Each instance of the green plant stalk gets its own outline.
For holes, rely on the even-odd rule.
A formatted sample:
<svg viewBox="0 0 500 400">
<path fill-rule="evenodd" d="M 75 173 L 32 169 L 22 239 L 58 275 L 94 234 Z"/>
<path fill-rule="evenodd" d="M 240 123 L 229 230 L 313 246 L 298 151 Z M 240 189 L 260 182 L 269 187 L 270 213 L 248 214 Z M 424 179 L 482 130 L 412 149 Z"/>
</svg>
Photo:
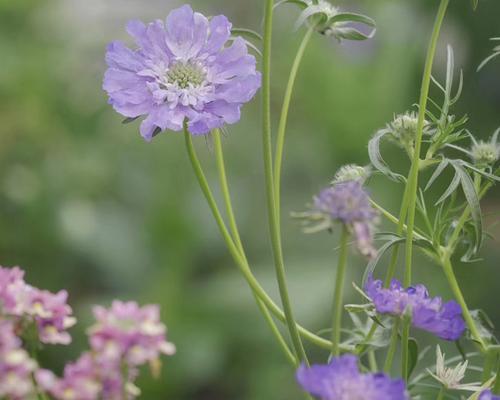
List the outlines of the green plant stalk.
<svg viewBox="0 0 500 400">
<path fill-rule="evenodd" d="M 378 372 L 378 367 L 376 358 L 375 353 L 372 349 L 368 353 L 368 359 L 369 365 L 371 372 L 375 373 Z"/>
<path fill-rule="evenodd" d="M 491 373 L 493 369 L 496 362 L 497 357 L 497 353 L 495 352 L 490 351 L 485 354 L 482 377 L 481 381 L 483 384 L 489 380 L 491 376 Z"/>
<path fill-rule="evenodd" d="M 344 225 L 341 233 L 339 255 L 335 283 L 335 288 L 333 306 L 332 331 L 332 347 L 331 351 L 333 356 L 339 356 L 340 354 L 341 331 L 343 310 L 343 302 L 342 304 L 345 277 L 347 264 L 348 246 L 349 233 L 347 227 Z"/>
<path fill-rule="evenodd" d="M 286 88 L 282 106 L 276 141 L 276 146 L 274 162 L 274 181 L 276 210 L 278 221 L 280 218 L 281 176 L 281 172 L 285 139 L 289 109 L 298 71 L 308 44 L 314 31 L 314 25 L 311 25 L 308 29 L 300 44 L 298 51 L 293 62 Z"/>
<path fill-rule="evenodd" d="M 442 387 L 441 388 L 436 399 L 437 400 L 442 400 L 444 399 L 445 389 L 446 388 Z"/>
<path fill-rule="evenodd" d="M 271 54 L 274 0 L 266 0 L 264 18 L 262 89 L 262 106 L 263 120 L 262 124 L 264 169 L 265 175 L 269 226 L 274 262 L 281 301 L 286 319 L 286 322 L 296 356 L 301 362 L 307 363 L 307 357 L 299 334 L 296 325 L 290 301 L 286 280 L 286 276 L 281 243 L 281 235 L 279 221 L 277 217 L 273 178 L 272 144 L 271 129 Z"/>
<path fill-rule="evenodd" d="M 400 321 L 399 319 L 395 319 L 394 325 L 392 329 L 391 338 L 389 347 L 387 351 L 386 358 L 384 365 L 384 372 L 388 374 L 391 372 L 393 362 L 396 351 L 397 350 L 399 325 Z"/>
<path fill-rule="evenodd" d="M 401 363 L 402 371 L 402 378 L 407 382 L 409 378 L 409 349 L 408 349 L 411 321 L 409 317 L 404 317 L 403 322 L 401 338 L 401 357 L 402 365 Z"/>
<path fill-rule="evenodd" d="M 204 174 L 193 145 L 191 135 L 185 130 L 185 139 L 188 156 L 201 189 L 206 199 L 222 237 L 229 251 L 240 271 L 242 273 L 250 288 L 262 301 L 273 315 L 281 322 L 286 324 L 286 319 L 284 313 L 281 309 L 270 297 L 262 287 L 253 274 L 249 266 L 244 259 L 242 259 L 226 227 L 216 203 Z M 311 332 L 300 325 L 296 324 L 297 329 L 302 337 L 318 347 L 325 349 L 330 350 L 332 345 L 330 341 L 323 338 Z"/>
<path fill-rule="evenodd" d="M 421 88 L 417 128 L 415 143 L 415 151 L 410 171 L 410 175 L 408 180 L 409 192 L 409 200 L 407 226 L 407 234 L 405 258 L 405 264 L 404 285 L 408 287 L 411 283 L 412 273 L 412 256 L 416 206 L 418 183 L 418 178 L 420 158 L 424 125 L 433 65 L 438 41 L 441 29 L 446 13 L 449 4 L 449 0 L 441 0 L 437 15 L 435 21 L 429 47 L 427 53 L 424 71 Z"/>
<path fill-rule="evenodd" d="M 234 214 L 226 173 L 220 130 L 216 129 L 212 133 L 214 141 L 216 160 L 220 184 L 230 228 L 234 242 L 246 264 L 248 264 L 247 258 L 244 250 Z M 288 361 L 295 367 L 298 365 L 297 361 L 291 352 L 286 342 L 281 334 L 267 308 L 254 291 L 253 294 L 258 306 Z"/>
<path fill-rule="evenodd" d="M 473 338 L 478 342 L 482 351 L 486 351 L 487 347 L 482 338 L 473 319 L 460 288 L 452 267 L 451 261 L 447 256 L 442 260 L 443 264 L 443 270 L 450 286 L 452 290 L 457 301 L 461 307 L 464 318 Z"/>
<path fill-rule="evenodd" d="M 495 381 L 492 392 L 494 393 L 492 394 L 499 395 L 500 393 L 500 365 L 497 370 Z"/>
</svg>

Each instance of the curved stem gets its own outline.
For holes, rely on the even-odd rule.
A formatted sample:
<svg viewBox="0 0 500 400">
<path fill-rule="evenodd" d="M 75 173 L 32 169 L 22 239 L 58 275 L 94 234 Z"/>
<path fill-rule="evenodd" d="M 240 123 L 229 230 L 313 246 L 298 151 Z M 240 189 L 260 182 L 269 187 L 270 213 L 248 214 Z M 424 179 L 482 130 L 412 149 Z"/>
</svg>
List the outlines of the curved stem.
<svg viewBox="0 0 500 400">
<path fill-rule="evenodd" d="M 279 290 L 287 325 L 296 355 L 299 360 L 307 363 L 307 358 L 296 325 L 290 301 L 287 287 L 285 269 L 282 251 L 280 225 L 277 217 L 273 178 L 272 146 L 271 129 L 271 53 L 274 0 L 266 0 L 265 5 L 263 48 L 262 100 L 263 118 L 263 152 L 268 212 L 269 226 L 275 267 Z"/>
<path fill-rule="evenodd" d="M 286 319 L 282 310 L 274 302 L 262 287 L 253 274 L 246 261 L 242 259 L 226 227 L 216 203 L 204 174 L 193 145 L 191 135 L 185 129 L 185 139 L 188 156 L 201 189 L 207 201 L 216 223 L 230 253 L 251 289 L 263 302 L 269 310 L 280 322 L 285 323 Z M 297 323 L 296 327 L 301 336 L 310 342 L 324 349 L 331 349 L 331 342 L 311 332 Z"/>
<path fill-rule="evenodd" d="M 295 58 L 293 62 L 285 92 L 278 129 L 274 162 L 274 181 L 275 195 L 276 211 L 278 219 L 280 218 L 280 211 L 281 171 L 283 156 L 285 138 L 289 109 L 293 91 L 298 71 L 306 49 L 309 42 L 314 31 L 314 25 L 310 26 L 302 40 Z"/>
<path fill-rule="evenodd" d="M 230 228 L 233 238 L 242 258 L 248 264 L 247 258 L 242 244 L 233 209 L 226 174 L 220 131 L 217 129 L 213 131 L 213 135 L 215 146 L 215 152 L 220 184 Z M 287 344 L 276 325 L 266 306 L 254 291 L 253 293 L 256 301 L 259 308 L 286 357 L 293 366 L 297 366 L 297 361 L 291 352 Z"/>
<path fill-rule="evenodd" d="M 486 345 L 483 340 L 478 330 L 474 320 L 470 312 L 460 288 L 458 282 L 454 273 L 452 265 L 450 260 L 447 256 L 443 261 L 443 268 L 445 275 L 452 290 L 457 301 L 461 307 L 464 318 L 474 340 L 479 344 L 482 351 L 486 350 Z"/>
<path fill-rule="evenodd" d="M 347 262 L 348 246 L 349 232 L 345 225 L 343 225 L 340 241 L 340 249 L 336 275 L 333 309 L 332 344 L 332 356 L 340 356 L 341 327 L 342 323 L 343 305 L 342 301 L 343 295 L 344 284 Z"/>
<path fill-rule="evenodd" d="M 421 88 L 416 138 L 415 141 L 415 150 L 408 181 L 409 193 L 408 218 L 407 223 L 408 228 L 407 233 L 405 261 L 404 285 L 408 287 L 411 283 L 412 269 L 412 255 L 415 215 L 418 184 L 418 177 L 423 131 L 427 106 L 433 64 L 440 32 L 448 6 L 450 0 L 441 0 L 434 26 L 427 54 Z"/>
</svg>

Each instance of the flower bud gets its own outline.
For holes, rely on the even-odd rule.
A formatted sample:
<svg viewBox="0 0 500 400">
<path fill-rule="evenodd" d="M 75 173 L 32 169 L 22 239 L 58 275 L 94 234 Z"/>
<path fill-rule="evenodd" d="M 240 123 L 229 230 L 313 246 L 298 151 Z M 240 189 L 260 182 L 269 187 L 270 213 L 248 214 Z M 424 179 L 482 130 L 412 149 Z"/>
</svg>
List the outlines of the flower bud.
<svg viewBox="0 0 500 400">
<path fill-rule="evenodd" d="M 333 185 L 344 182 L 349 181 L 355 181 L 363 184 L 370 175 L 370 171 L 368 167 L 363 167 L 353 164 L 349 164 L 343 166 L 338 170 L 333 179 L 331 183 Z"/>
<path fill-rule="evenodd" d="M 489 166 L 494 164 L 499 159 L 500 155 L 500 146 L 493 142 L 489 142 L 479 141 L 481 142 L 474 143 L 471 149 L 472 158 L 475 164 L 479 166 Z"/>
</svg>

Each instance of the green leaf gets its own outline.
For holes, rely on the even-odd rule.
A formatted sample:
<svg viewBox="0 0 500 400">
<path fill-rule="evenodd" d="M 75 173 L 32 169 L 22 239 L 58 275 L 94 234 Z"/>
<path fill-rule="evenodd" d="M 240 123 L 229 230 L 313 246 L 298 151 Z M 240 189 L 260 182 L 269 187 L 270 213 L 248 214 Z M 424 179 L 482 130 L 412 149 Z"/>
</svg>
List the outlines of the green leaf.
<svg viewBox="0 0 500 400">
<path fill-rule="evenodd" d="M 235 28 L 231 29 L 231 34 L 234 36 L 240 36 L 248 40 L 255 40 L 261 42 L 262 42 L 263 39 L 261 35 L 257 32 L 250 29 L 240 28 Z"/>
<path fill-rule="evenodd" d="M 461 164 L 456 162 L 452 163 L 457 173 L 460 178 L 461 183 L 464 194 L 471 211 L 471 215 L 474 222 L 475 234 L 475 248 L 477 252 L 481 246 L 482 242 L 482 214 L 481 210 L 479 197 L 478 195 L 472 179 Z"/>
<path fill-rule="evenodd" d="M 418 360 L 418 356 L 419 352 L 418 347 L 418 342 L 413 338 L 409 338 L 408 345 L 408 354 L 409 358 L 408 361 L 408 378 L 410 377 L 417 364 Z"/>
<path fill-rule="evenodd" d="M 372 258 L 366 267 L 363 275 L 362 282 L 362 286 L 364 287 L 367 281 L 369 276 L 373 273 L 376 267 L 380 261 L 382 257 L 387 251 L 389 249 L 396 244 L 403 242 L 407 239 L 395 236 L 394 237 L 382 245 L 377 251 L 376 257 Z"/>
<path fill-rule="evenodd" d="M 427 191 L 434 182 L 441 174 L 447 166 L 448 166 L 449 162 L 447 159 L 443 159 L 437 167 L 433 174 L 427 183 L 426 188 L 425 186 L 424 191 Z"/>
<path fill-rule="evenodd" d="M 368 144 L 368 151 L 370 160 L 374 168 L 392 180 L 398 182 L 405 182 L 405 179 L 402 175 L 392 172 L 388 166 L 383 159 L 380 150 L 380 145 L 382 138 L 390 132 L 385 129 L 382 129 L 375 134 L 370 140 Z"/>
<path fill-rule="evenodd" d="M 474 11 L 475 10 L 476 10 L 478 6 L 479 2 L 479 0 L 471 0 L 472 6 Z"/>
<path fill-rule="evenodd" d="M 274 8 L 276 8 L 280 6 L 288 3 L 289 4 L 295 4 L 299 6 L 299 7 L 303 9 L 307 8 L 308 4 L 304 1 L 300 0 L 280 0 L 282 1 L 278 1 L 274 6 Z"/>
<path fill-rule="evenodd" d="M 438 205 L 445 201 L 449 196 L 453 194 L 458 187 L 461 181 L 460 177 L 458 173 L 456 173 L 450 184 L 443 194 L 437 201 L 434 205 Z"/>
</svg>

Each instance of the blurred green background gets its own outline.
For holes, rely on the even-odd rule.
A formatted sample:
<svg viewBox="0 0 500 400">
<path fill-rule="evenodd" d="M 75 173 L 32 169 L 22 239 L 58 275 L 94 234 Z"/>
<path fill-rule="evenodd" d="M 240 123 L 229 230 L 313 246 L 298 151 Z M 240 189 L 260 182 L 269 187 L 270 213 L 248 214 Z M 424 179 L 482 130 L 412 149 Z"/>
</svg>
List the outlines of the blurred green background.
<svg viewBox="0 0 500 400">
<path fill-rule="evenodd" d="M 0 0 L 0 261 L 4 266 L 19 265 L 26 269 L 29 283 L 52 290 L 66 288 L 80 323 L 72 331 L 75 340 L 69 348 L 53 347 L 43 350 L 43 362 L 60 370 L 65 362 L 75 358 L 86 346 L 85 328 L 92 322 L 91 304 L 109 304 L 113 298 L 161 304 L 163 318 L 178 349 L 177 355 L 166 360 L 161 378 L 155 381 L 146 374 L 140 380 L 144 399 L 209 400 L 301 399 L 290 369 L 260 317 L 250 293 L 226 251 L 190 169 L 181 134 L 168 132 L 145 144 L 138 133 L 138 124 L 121 125 L 122 118 L 111 109 L 101 88 L 106 43 L 119 38 L 131 43 L 125 32 L 125 22 L 136 17 L 145 21 L 163 17 L 180 2 L 169 0 Z M 286 217 L 293 210 L 302 210 L 313 194 L 329 182 L 339 165 L 352 162 L 368 164 L 367 141 L 377 129 L 416 102 L 427 41 L 437 5 L 436 0 L 367 0 L 338 2 L 374 17 L 378 24 L 377 36 L 369 42 L 342 44 L 316 35 L 309 48 L 299 77 L 291 111 L 283 179 L 283 216 L 284 247 L 294 307 L 299 320 L 315 331 L 328 327 L 335 259 L 335 235 L 303 236 L 297 223 Z M 500 1 L 482 0 L 478 11 L 473 14 L 468 0 L 452 1 L 442 38 L 434 74 L 442 79 L 447 42 L 455 48 L 456 64 L 465 70 L 464 96 L 454 112 L 471 115 L 469 127 L 480 138 L 488 138 L 500 124 L 500 61 L 492 62 L 479 74 L 474 71 L 494 46 L 487 38 L 500 35 Z M 259 99 L 245 107 L 241 123 L 230 127 L 224 140 L 229 176 L 242 235 L 254 270 L 265 287 L 277 299 L 268 241 L 262 166 L 259 103 Z M 483 250 L 484 262 L 457 266 L 458 276 L 472 308 L 483 307 L 500 326 L 498 259 L 500 255 L 498 240 L 488 240 Z M 303 32 L 292 29 L 298 11 L 289 5 L 277 10 L 273 70 L 273 107 L 278 112 L 289 68 Z M 198 0 L 192 5 L 207 15 L 225 13 L 237 27 L 260 28 L 262 1 Z M 433 292 L 451 297 L 440 270 L 423 257 L 416 259 L 416 280 L 425 282 Z M 374 197 L 396 213 L 402 188 L 376 177 L 370 186 Z M 498 235 L 498 190 L 490 193 L 483 203 L 488 229 Z M 198 137 L 197 145 L 211 183 L 217 185 L 211 142 Z M 407 161 L 392 147 L 386 147 L 386 158 L 398 169 L 406 171 Z M 359 281 L 365 261 L 353 255 L 348 279 Z M 361 300 L 353 293 L 347 294 L 349 303 Z M 325 355 L 312 351 L 313 359 L 324 360 Z"/>
</svg>

